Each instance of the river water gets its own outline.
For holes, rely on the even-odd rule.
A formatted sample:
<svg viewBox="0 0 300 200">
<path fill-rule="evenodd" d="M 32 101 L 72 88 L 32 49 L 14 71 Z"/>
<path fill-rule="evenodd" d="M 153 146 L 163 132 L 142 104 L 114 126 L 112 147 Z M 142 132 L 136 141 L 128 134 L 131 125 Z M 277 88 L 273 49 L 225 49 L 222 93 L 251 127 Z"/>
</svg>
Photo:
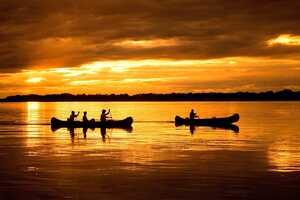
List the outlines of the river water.
<svg viewBox="0 0 300 200">
<path fill-rule="evenodd" d="M 300 188 L 300 102 L 46 102 L 29 102 L 27 103 L 0 103 L 0 199 L 164 199 L 299 199 Z M 88 131 L 84 135 L 82 129 L 75 129 L 74 136 L 64 127 L 53 132 L 49 124 L 51 117 L 66 119 L 72 110 L 81 112 L 79 120 L 83 111 L 88 111 L 88 117 L 98 119 L 102 108 L 111 108 L 113 119 L 122 119 L 131 115 L 134 121 L 132 130 L 114 129 L 107 129 L 105 135 L 98 129 Z M 175 127 L 174 120 L 175 115 L 186 116 L 193 107 L 201 117 L 228 116 L 234 113 L 240 113 L 239 132 L 208 127 L 197 127 L 191 134 L 190 127 Z"/>
</svg>

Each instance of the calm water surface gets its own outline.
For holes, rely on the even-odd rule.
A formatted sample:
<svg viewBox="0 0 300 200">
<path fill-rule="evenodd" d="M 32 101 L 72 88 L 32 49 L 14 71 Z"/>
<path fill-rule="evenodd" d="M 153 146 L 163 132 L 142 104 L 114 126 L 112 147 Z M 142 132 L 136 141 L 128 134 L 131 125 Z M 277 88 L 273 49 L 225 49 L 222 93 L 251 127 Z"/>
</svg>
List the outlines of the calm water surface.
<svg viewBox="0 0 300 200">
<path fill-rule="evenodd" d="M 26 103 L 0 103 L 0 199 L 100 199 L 245 199 L 298 199 L 300 194 L 300 102 L 57 102 L 49 103 L 30 102 Z M 132 131 L 117 129 L 108 129 L 104 136 L 99 129 L 89 130 L 85 136 L 82 129 L 75 129 L 75 134 L 73 138 L 67 129 L 59 129 L 52 133 L 49 123 L 52 116 L 65 120 L 71 111 L 88 111 L 88 117 L 98 119 L 101 108 L 111 108 L 113 119 L 122 119 L 131 115 L 135 120 Z M 208 127 L 198 127 L 192 135 L 188 126 L 175 127 L 173 122 L 175 115 L 186 116 L 191 108 L 196 109 L 201 117 L 224 116 L 239 112 L 241 119 L 237 124 L 240 129 L 239 133 L 230 130 L 216 129 Z"/>
</svg>

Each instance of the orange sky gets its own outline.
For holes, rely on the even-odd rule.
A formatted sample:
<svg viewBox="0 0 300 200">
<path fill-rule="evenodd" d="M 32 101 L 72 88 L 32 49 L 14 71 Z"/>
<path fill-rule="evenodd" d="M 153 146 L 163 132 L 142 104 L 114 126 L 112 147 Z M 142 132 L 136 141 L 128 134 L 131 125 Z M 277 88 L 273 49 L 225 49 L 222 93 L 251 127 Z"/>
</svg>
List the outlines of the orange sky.
<svg viewBox="0 0 300 200">
<path fill-rule="evenodd" d="M 46 1 L 38 2 L 29 0 L 25 2 L 9 1 L 1 5 L 0 48 L 0 97 L 18 94 L 77 93 L 128 93 L 132 94 L 139 93 L 197 92 L 218 91 L 224 92 L 278 90 L 286 88 L 300 90 L 300 32 L 299 28 L 300 17 L 297 7 L 298 1 L 262 1 L 258 4 L 252 1 L 235 2 L 206 0 L 202 2 L 190 0 L 180 1 L 118 1 L 114 0 L 94 1 Z"/>
</svg>

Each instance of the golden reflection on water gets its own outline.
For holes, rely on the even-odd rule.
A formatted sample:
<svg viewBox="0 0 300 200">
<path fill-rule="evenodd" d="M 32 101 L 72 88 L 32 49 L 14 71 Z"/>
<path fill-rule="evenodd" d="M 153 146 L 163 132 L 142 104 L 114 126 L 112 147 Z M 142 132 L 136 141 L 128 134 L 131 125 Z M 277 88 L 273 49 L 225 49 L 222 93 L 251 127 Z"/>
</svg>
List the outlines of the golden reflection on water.
<svg viewBox="0 0 300 200">
<path fill-rule="evenodd" d="M 293 172 L 300 171 L 300 147 L 297 146 L 292 144 L 294 142 L 290 141 L 288 142 L 290 143 L 283 142 L 285 143 L 276 143 L 272 144 L 267 154 L 268 160 L 270 165 L 272 166 L 271 171 L 286 172 Z"/>
<path fill-rule="evenodd" d="M 27 102 L 27 122 L 30 123 L 34 121 L 38 121 L 40 117 L 40 111 L 39 113 L 40 106 L 40 102 Z"/>
<path fill-rule="evenodd" d="M 264 151 L 271 171 L 287 172 L 300 170 L 300 138 L 297 133 L 298 128 L 297 121 L 298 111 L 293 114 L 293 110 L 300 110 L 300 104 L 275 103 L 219 102 L 54 102 L 50 103 L 38 102 L 27 102 L 25 106 L 26 135 L 25 140 L 29 155 L 67 156 L 68 158 L 75 153 L 81 153 L 85 157 L 93 159 L 98 156 L 119 160 L 123 163 L 130 163 L 136 166 L 161 164 L 168 165 L 169 161 L 180 160 L 190 151 L 205 151 L 220 150 L 243 151 Z M 113 119 L 122 119 L 129 116 L 134 117 L 133 132 L 129 134 L 126 130 L 118 129 L 108 129 L 106 136 L 102 137 L 100 129 L 88 130 L 85 137 L 82 129 L 75 129 L 73 138 L 69 130 L 65 128 L 52 132 L 49 125 L 40 125 L 49 122 L 52 116 L 63 120 L 67 118 L 72 110 L 81 112 L 77 120 L 81 120 L 83 111 L 87 111 L 89 119 L 94 118 L 99 121 L 100 110 L 111 108 Z M 229 130 L 215 129 L 208 127 L 198 127 L 192 136 L 188 127 L 175 127 L 173 121 L 175 115 L 186 116 L 191 108 L 195 109 L 201 117 L 222 116 L 227 116 L 233 113 L 240 113 L 241 119 L 238 123 L 241 131 L 237 134 Z"/>
<path fill-rule="evenodd" d="M 40 141 L 39 142 L 38 138 L 40 131 L 40 126 L 36 125 L 33 124 L 37 122 L 40 120 L 40 102 L 27 102 L 27 123 L 26 127 L 27 129 L 26 146 L 31 147 L 38 145 Z M 30 153 L 34 154 L 33 152 L 29 153 L 32 154 Z"/>
<path fill-rule="evenodd" d="M 28 102 L 27 105 L 27 133 L 27 146 L 32 147 L 40 145 L 45 142 L 45 137 L 49 138 L 47 142 L 50 143 L 46 151 L 61 156 L 71 155 L 72 152 L 85 151 L 85 156 L 102 154 L 101 151 L 117 151 L 117 154 L 105 154 L 114 157 L 122 162 L 143 165 L 151 165 L 169 160 L 175 160 L 184 155 L 184 151 L 179 154 L 172 154 L 176 151 L 191 150 L 204 150 L 211 149 L 210 141 L 219 140 L 224 145 L 228 145 L 223 142 L 224 138 L 233 141 L 236 136 L 229 131 L 224 135 L 216 134 L 218 132 L 210 128 L 200 128 L 192 138 L 187 127 L 182 127 L 177 131 L 172 121 L 176 114 L 182 115 L 187 115 L 190 108 L 186 108 L 185 104 L 174 102 L 121 102 L 55 102 L 51 103 L 37 102 Z M 82 129 L 75 129 L 73 135 L 65 128 L 60 129 L 55 132 L 50 134 L 45 128 L 38 125 L 30 125 L 45 119 L 50 120 L 51 117 L 56 117 L 63 120 L 66 119 L 72 110 L 81 112 L 77 120 L 81 120 L 83 111 L 87 111 L 89 119 L 94 118 L 98 120 L 102 108 L 106 109 L 111 108 L 113 119 L 122 119 L 129 116 L 133 116 L 134 120 L 133 128 L 133 133 L 128 133 L 127 131 L 119 129 L 108 129 L 105 137 L 102 136 L 100 129 L 88 130 L 85 138 Z M 205 106 L 199 103 L 189 103 L 189 107 L 198 108 L 202 115 L 212 116 L 210 113 L 217 109 L 222 112 L 218 115 L 228 115 L 225 113 L 232 113 L 232 107 L 228 102 L 225 110 L 221 104 L 210 104 Z M 200 134 L 201 130 L 205 130 L 205 132 L 215 132 L 215 134 Z M 202 142 L 207 141 L 206 145 Z M 35 151 L 41 151 L 39 148 Z"/>
</svg>

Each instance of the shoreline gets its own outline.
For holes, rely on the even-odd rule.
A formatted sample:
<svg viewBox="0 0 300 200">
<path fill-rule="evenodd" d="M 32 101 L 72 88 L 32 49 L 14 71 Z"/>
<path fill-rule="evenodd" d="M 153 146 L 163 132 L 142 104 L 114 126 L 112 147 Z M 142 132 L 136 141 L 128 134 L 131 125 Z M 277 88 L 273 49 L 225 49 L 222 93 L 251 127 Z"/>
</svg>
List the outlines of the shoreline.
<svg viewBox="0 0 300 200">
<path fill-rule="evenodd" d="M 174 101 L 172 102 L 191 101 L 300 101 L 300 91 L 294 91 L 286 89 L 285 90 L 277 91 L 253 92 L 244 92 L 222 93 L 216 93 L 212 92 L 208 93 L 169 93 L 163 94 L 153 93 L 133 94 L 135 95 L 123 94 L 71 94 L 67 93 L 59 94 L 52 94 L 40 95 L 36 94 L 22 95 L 9 96 L 5 98 L 0 99 L 0 102 L 28 102 L 32 101 L 45 102 L 92 102 L 98 101 L 101 102 L 115 102 L 155 102 Z"/>
<path fill-rule="evenodd" d="M 300 99 L 285 99 L 287 100 L 281 99 L 261 100 L 257 99 L 259 100 L 50 100 L 46 101 L 38 100 L 10 101 L 0 100 L 0 103 L 13 103 L 32 102 L 300 102 Z"/>
</svg>

